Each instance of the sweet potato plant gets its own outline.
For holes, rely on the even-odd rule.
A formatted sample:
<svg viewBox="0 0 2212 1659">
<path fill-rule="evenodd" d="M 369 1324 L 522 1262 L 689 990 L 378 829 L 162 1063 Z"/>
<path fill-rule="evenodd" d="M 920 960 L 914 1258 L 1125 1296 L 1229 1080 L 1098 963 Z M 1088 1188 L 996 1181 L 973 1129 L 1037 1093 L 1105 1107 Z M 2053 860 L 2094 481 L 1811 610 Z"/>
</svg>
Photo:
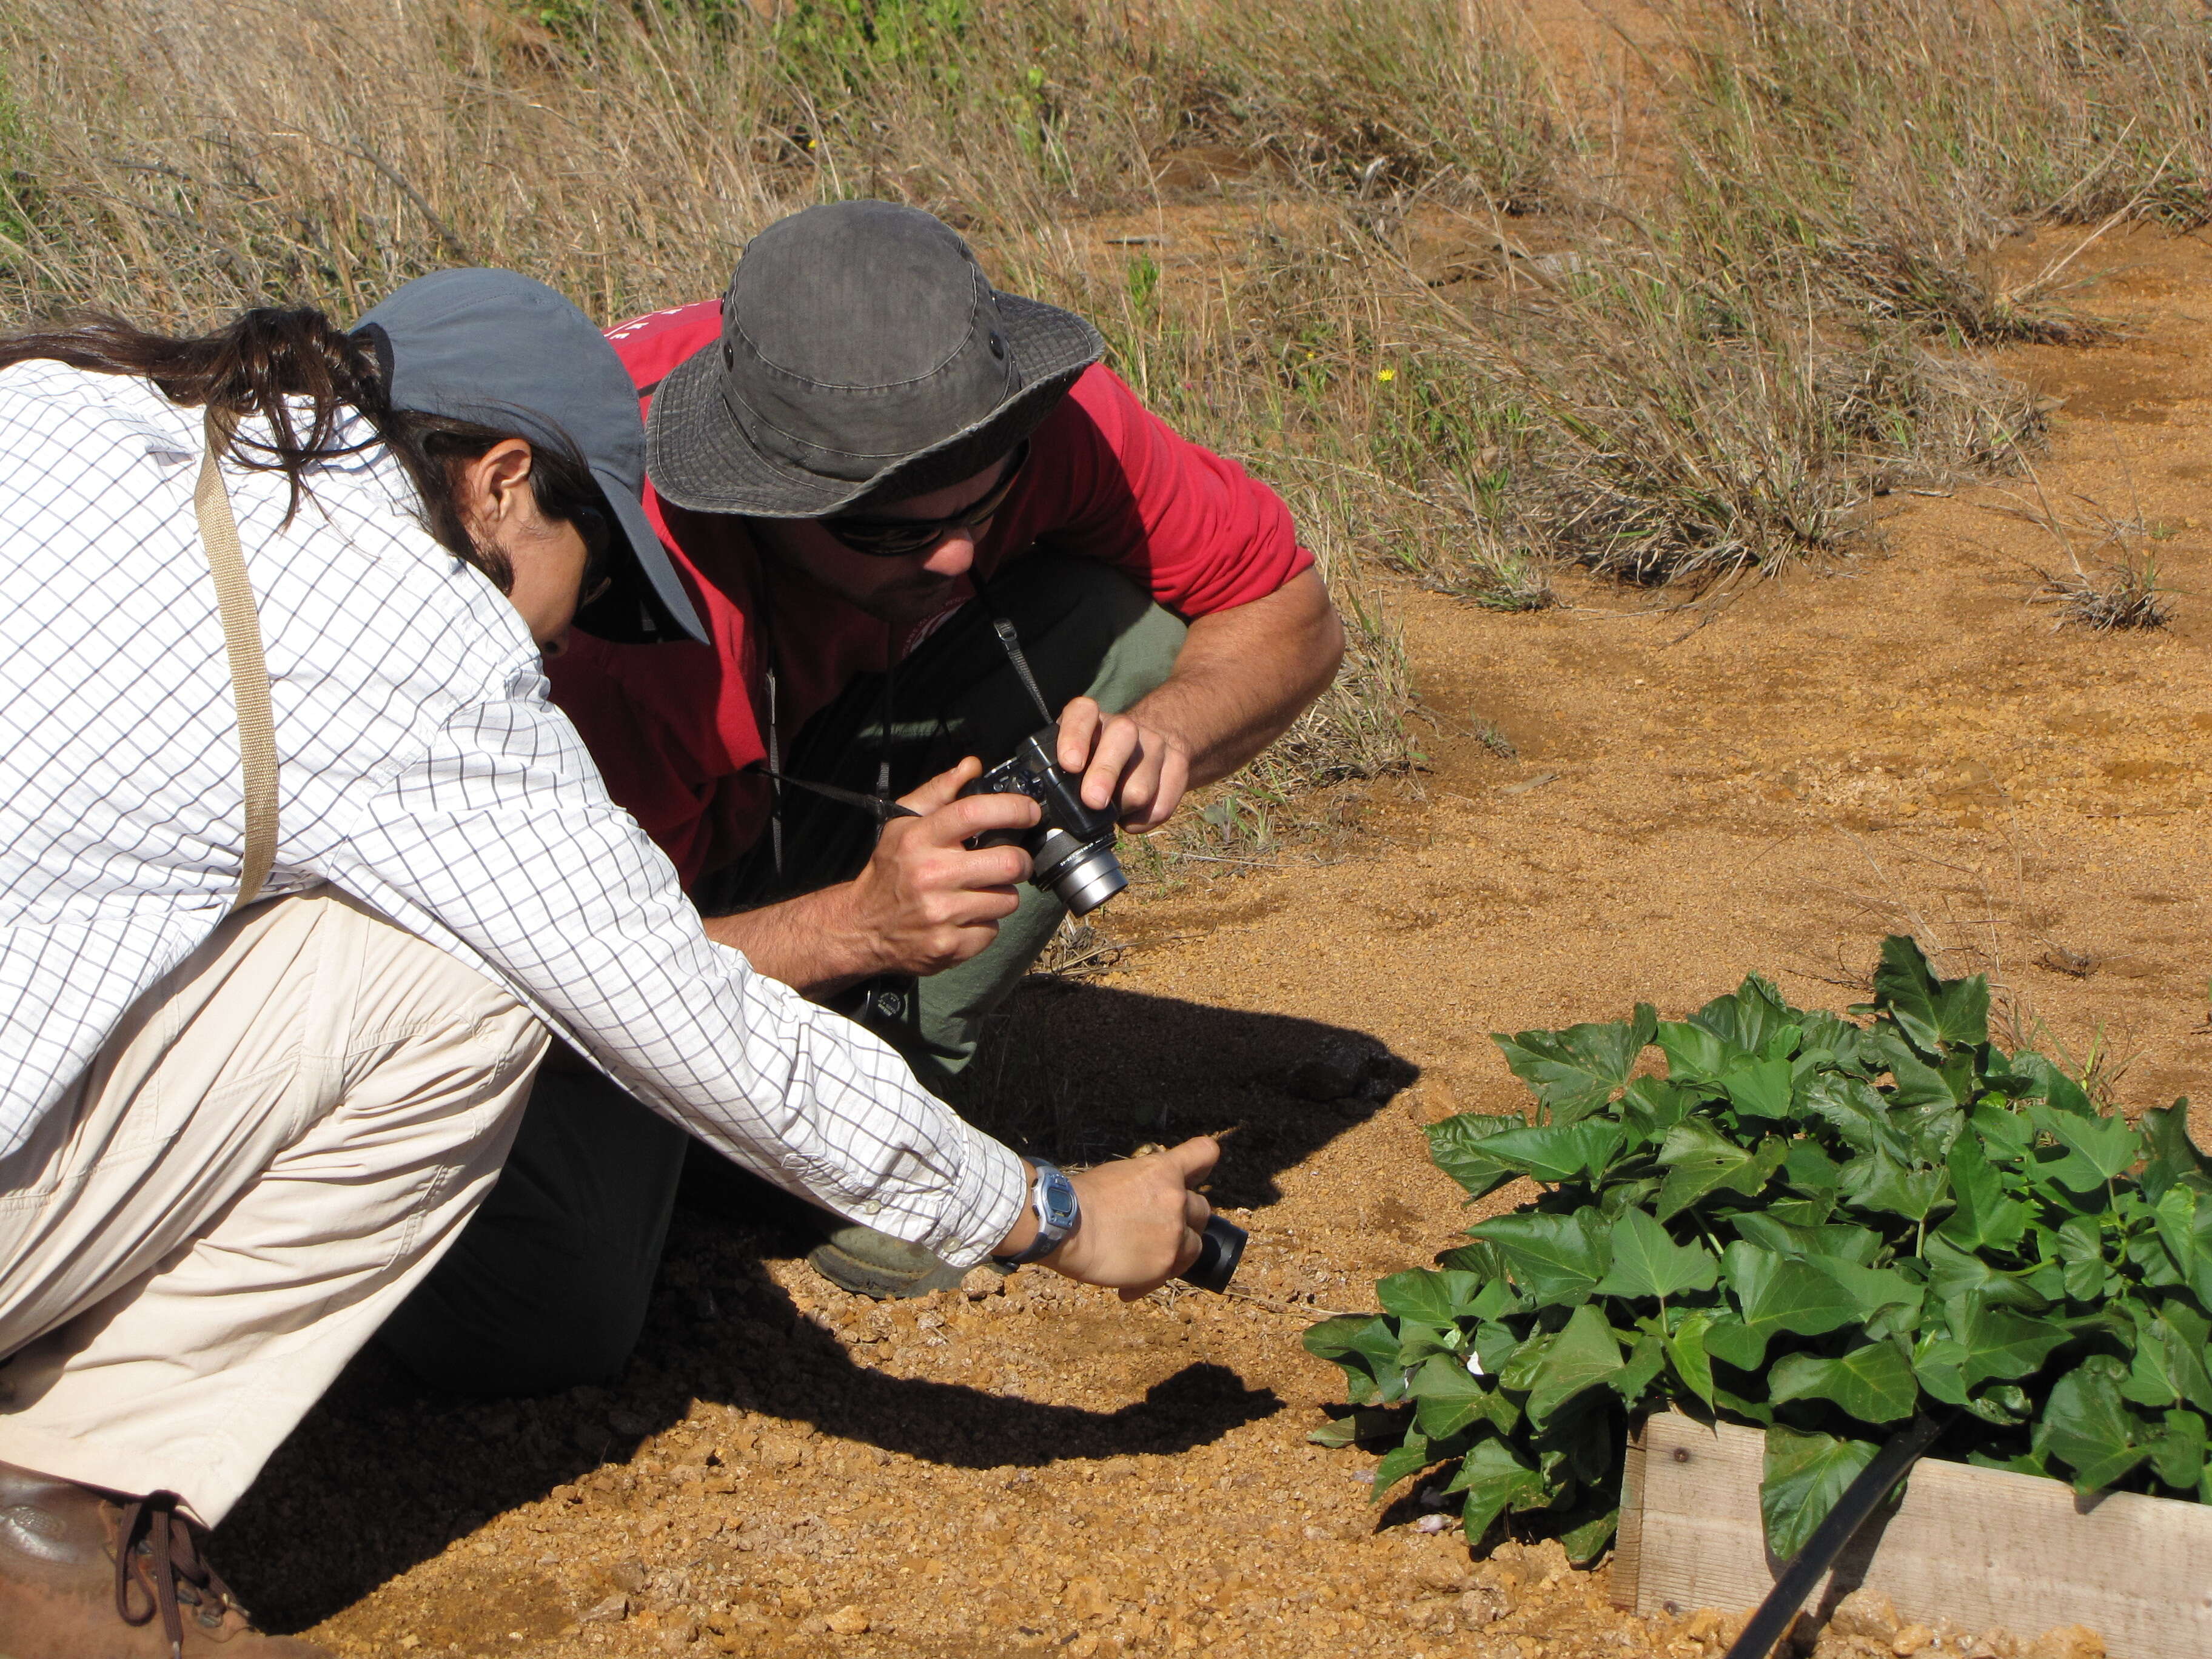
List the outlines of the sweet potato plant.
<svg viewBox="0 0 2212 1659">
<path fill-rule="evenodd" d="M 1771 1549 L 1793 1554 L 1887 1435 L 1917 1411 L 1955 1414 L 1938 1454 L 2102 1487 L 2211 1500 L 2212 1169 L 2188 1137 L 2185 1100 L 2130 1122 L 2098 1112 L 2081 1088 L 2038 1054 L 2007 1054 L 1989 1041 L 1986 980 L 1939 981 L 1911 939 L 1890 938 L 1863 1019 L 1796 1009 L 1759 976 L 1677 1023 L 1642 1005 L 1628 1021 L 1494 1037 L 1535 1103 L 1519 1116 L 1457 1115 L 1431 1128 L 1431 1157 L 1477 1200 L 1519 1176 L 1542 1185 L 1534 1202 L 1468 1229 L 1474 1242 L 1377 1285 L 1382 1314 L 1331 1318 L 1307 1332 L 1306 1346 L 1345 1369 L 1352 1409 L 1316 1435 L 1327 1444 L 1394 1441 L 1371 1481 L 1377 1502 L 1404 1479 L 1437 1468 L 1473 1543 L 1508 1514 L 1524 1515 L 1587 1560 L 1614 1532 L 1624 1430 L 1630 1415 L 1668 1406 L 1765 1430 L 1763 1511 Z M 1655 1045 L 1664 1069 L 1640 1065 Z"/>
</svg>

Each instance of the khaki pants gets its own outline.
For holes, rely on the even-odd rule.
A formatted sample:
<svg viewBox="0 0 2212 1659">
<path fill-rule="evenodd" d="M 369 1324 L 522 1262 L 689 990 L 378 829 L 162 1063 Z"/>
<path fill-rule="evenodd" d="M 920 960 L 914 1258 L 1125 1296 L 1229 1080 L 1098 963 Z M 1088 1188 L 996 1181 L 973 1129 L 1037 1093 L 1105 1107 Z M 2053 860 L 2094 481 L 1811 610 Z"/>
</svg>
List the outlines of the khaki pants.
<svg viewBox="0 0 2212 1659">
<path fill-rule="evenodd" d="M 123 1492 L 176 1491 L 204 1524 L 217 1524 L 281 1442 L 453 1240 L 496 1177 L 547 1036 L 505 988 L 326 887 L 259 904 L 233 919 L 143 1000 L 85 1077 L 0 1166 L 0 1462 Z"/>
</svg>

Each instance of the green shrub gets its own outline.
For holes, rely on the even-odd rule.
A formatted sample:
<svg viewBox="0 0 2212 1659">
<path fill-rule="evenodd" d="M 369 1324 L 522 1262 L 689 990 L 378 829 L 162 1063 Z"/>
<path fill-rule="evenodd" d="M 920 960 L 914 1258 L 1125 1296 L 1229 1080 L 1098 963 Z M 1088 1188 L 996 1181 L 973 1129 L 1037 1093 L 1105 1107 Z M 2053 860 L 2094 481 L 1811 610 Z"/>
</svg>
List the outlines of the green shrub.
<svg viewBox="0 0 2212 1659">
<path fill-rule="evenodd" d="M 1508 1514 L 1530 1514 L 1585 1560 L 1613 1533 L 1624 1429 L 1631 1414 L 1668 1406 L 1765 1429 L 1763 1511 L 1773 1552 L 1792 1555 L 1893 1428 L 1918 1412 L 1955 1414 L 1940 1451 L 1981 1464 L 2069 1479 L 2082 1492 L 2115 1487 L 2212 1501 L 2207 1423 L 2212 1419 L 2212 1168 L 2188 1138 L 2185 1101 L 2130 1123 L 2098 1114 L 2081 1089 L 2039 1054 L 2007 1055 L 1988 1041 L 1986 980 L 1939 981 L 1911 939 L 1886 942 L 1867 1023 L 1793 1008 L 1759 976 L 1680 1022 L 1662 1022 L 1646 1004 L 1629 1021 L 1494 1038 L 1537 1101 L 1525 1116 L 1457 1115 L 1431 1129 L 1432 1158 L 1477 1199 L 1521 1176 L 1548 1188 L 1533 1205 L 1468 1229 L 1475 1242 L 1377 1285 L 1382 1315 L 1334 1318 L 1309 1330 L 1307 1347 L 1346 1370 L 1352 1411 L 1316 1436 L 1328 1444 L 1397 1437 L 1371 1482 L 1377 1501 L 1405 1478 L 1447 1463 L 1470 1542 Z M 1638 1075 L 1641 1055 L 1656 1044 L 1664 1073 Z"/>
</svg>

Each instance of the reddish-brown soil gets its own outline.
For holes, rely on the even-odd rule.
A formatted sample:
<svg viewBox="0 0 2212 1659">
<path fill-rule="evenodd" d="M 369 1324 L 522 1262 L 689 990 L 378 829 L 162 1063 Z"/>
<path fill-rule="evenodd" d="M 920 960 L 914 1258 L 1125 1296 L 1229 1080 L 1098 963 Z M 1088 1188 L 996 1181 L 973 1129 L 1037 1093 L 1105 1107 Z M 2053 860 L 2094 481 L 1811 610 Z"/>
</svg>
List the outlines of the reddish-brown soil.
<svg viewBox="0 0 2212 1659">
<path fill-rule="evenodd" d="M 1569 582 L 1566 607 L 1507 617 L 1408 589 L 1395 598 L 1434 733 L 1431 774 L 1365 796 L 1360 828 L 1332 852 L 1118 900 L 1108 925 L 1133 948 L 1109 975 L 1026 988 L 994 1042 L 981 1109 L 1004 1130 L 1075 1158 L 1233 1127 L 1216 1197 L 1253 1231 L 1235 1296 L 1172 1290 L 1131 1307 L 1033 1270 L 919 1302 L 878 1307 L 827 1290 L 804 1266 L 791 1217 L 709 1170 L 690 1183 L 644 1346 L 617 1388 L 485 1407 L 422 1399 L 368 1356 L 287 1447 L 218 1541 L 231 1576 L 273 1624 L 311 1631 L 343 1655 L 918 1654 L 1376 1655 L 1498 1659 L 1717 1651 L 1711 1620 L 1627 1620 L 1605 1606 L 1605 1578 L 1516 1551 L 1474 1593 L 1467 1548 L 1407 1499 L 1377 1513 L 1360 1482 L 1372 1459 L 1306 1443 L 1338 1382 L 1297 1340 L 1318 1313 L 1366 1306 L 1376 1275 L 1427 1261 L 1465 1223 L 1455 1188 L 1425 1163 L 1421 1125 L 1456 1109 L 1505 1110 L 1518 1095 L 1486 1032 L 1620 1016 L 1640 998 L 1679 1013 L 1761 969 L 1801 1002 L 1856 1001 L 1883 933 L 1914 930 L 1953 971 L 1988 970 L 2014 1030 L 2100 1073 L 2124 1104 L 2163 1103 L 2212 1073 L 2203 815 L 2212 747 L 2204 645 L 2212 621 L 2211 253 L 2148 232 L 2104 247 L 2084 305 L 2128 321 L 2118 344 L 2013 352 L 2005 361 L 2064 402 L 2035 479 L 1882 501 L 1879 543 L 1848 563 L 1794 571 L 1696 609 Z M 2060 627 L 2029 595 L 2064 550 L 2016 508 L 2142 522 L 2178 600 L 2171 628 L 2109 635 Z M 1361 1095 L 1316 1104 L 1291 1089 L 1293 1071 L 1349 1034 L 1388 1057 Z"/>
</svg>

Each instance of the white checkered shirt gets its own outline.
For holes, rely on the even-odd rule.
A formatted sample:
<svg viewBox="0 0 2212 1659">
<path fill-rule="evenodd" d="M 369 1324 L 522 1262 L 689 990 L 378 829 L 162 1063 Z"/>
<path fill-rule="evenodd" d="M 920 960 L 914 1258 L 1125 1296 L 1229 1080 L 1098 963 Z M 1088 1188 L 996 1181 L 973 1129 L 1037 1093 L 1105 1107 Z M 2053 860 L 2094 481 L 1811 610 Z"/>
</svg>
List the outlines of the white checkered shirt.
<svg viewBox="0 0 2212 1659">
<path fill-rule="evenodd" d="M 892 1049 L 707 940 L 666 858 L 609 797 L 577 732 L 548 701 L 538 651 L 519 615 L 485 578 L 433 543 L 409 509 L 410 486 L 386 454 L 324 464 L 289 527 L 283 475 L 226 468 L 264 636 L 281 771 L 280 830 L 271 894 L 329 882 L 508 987 L 642 1102 L 779 1185 L 963 1263 L 978 1260 L 1012 1228 L 1026 1190 L 1019 1160 L 924 1092 Z M 225 915 L 243 865 L 243 801 L 238 737 L 221 621 L 191 501 L 202 447 L 198 412 L 174 408 L 146 383 L 35 361 L 0 371 L 0 1158 L 83 1073 L 135 1000 L 209 937 Z"/>
</svg>

